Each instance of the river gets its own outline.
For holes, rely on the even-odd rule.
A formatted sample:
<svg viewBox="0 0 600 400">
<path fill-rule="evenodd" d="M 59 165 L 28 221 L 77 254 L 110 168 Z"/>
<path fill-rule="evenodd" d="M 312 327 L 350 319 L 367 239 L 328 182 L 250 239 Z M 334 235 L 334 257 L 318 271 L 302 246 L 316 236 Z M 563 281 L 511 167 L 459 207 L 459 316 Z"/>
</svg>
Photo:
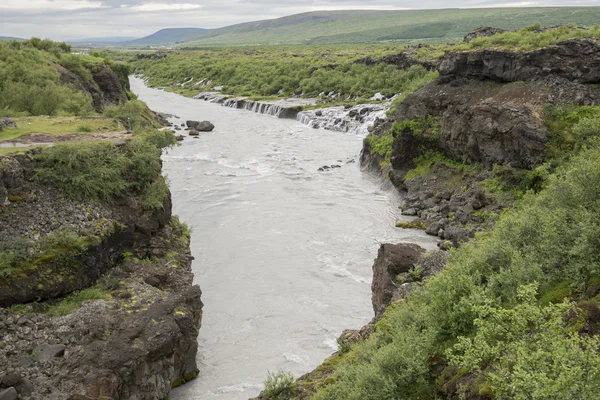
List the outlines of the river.
<svg viewBox="0 0 600 400">
<path fill-rule="evenodd" d="M 199 338 L 198 362 L 200 370 L 198 379 L 172 392 L 171 400 L 247 399 L 258 394 L 268 370 L 286 369 L 298 376 L 311 370 L 336 350 L 336 338 L 343 329 L 361 327 L 372 318 L 370 283 L 372 263 L 381 242 L 412 242 L 434 249 L 434 240 L 417 231 L 394 228 L 399 218 L 397 194 L 380 189 L 380 181 L 360 171 L 358 160 L 363 138 L 351 134 L 314 129 L 295 121 L 225 107 L 146 87 L 141 79 L 131 78 L 131 89 L 155 111 L 178 115 L 170 121 L 179 124 L 187 119 L 212 121 L 217 128 L 194 139 L 187 136 L 180 146 L 170 150 L 163 156 L 165 173 L 170 183 L 175 213 L 192 227 L 193 272 L 203 292 L 204 312 Z M 335 164 L 342 167 L 320 172 L 318 167 Z"/>
</svg>

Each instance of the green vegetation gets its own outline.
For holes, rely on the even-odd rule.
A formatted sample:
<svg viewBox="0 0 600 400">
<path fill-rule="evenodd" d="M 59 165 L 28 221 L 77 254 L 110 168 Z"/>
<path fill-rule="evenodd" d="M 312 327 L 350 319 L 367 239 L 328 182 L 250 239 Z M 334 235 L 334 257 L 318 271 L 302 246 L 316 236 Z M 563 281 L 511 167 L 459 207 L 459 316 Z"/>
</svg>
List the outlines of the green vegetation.
<svg viewBox="0 0 600 400">
<path fill-rule="evenodd" d="M 402 135 L 407 128 L 415 135 L 436 142 L 440 140 L 440 118 L 438 117 L 429 116 L 421 119 L 396 121 L 392 126 L 392 133 L 397 136 Z"/>
<path fill-rule="evenodd" d="M 407 173 L 404 179 L 408 181 L 417 177 L 431 175 L 437 167 L 441 165 L 456 170 L 457 172 L 468 173 L 475 173 L 483 171 L 483 166 L 476 164 L 469 164 L 457 161 L 447 157 L 438 152 L 433 151 L 429 151 L 414 160 L 416 167 Z"/>
<path fill-rule="evenodd" d="M 513 30 L 537 23 L 543 26 L 554 26 L 570 22 L 585 26 L 597 24 L 600 17 L 600 8 L 594 7 L 520 8 L 459 9 L 431 10 L 365 11 L 323 11 L 299 14 L 271 20 L 257 21 L 220 28 L 197 32 L 195 36 L 181 35 L 170 37 L 175 32 L 167 31 L 139 44 L 160 44 L 170 41 L 182 41 L 177 46 L 186 47 L 193 46 L 197 47 L 238 45 L 301 44 L 349 44 L 399 42 L 406 43 L 416 42 L 445 43 L 460 40 L 469 32 L 480 26 L 491 26 Z"/>
<path fill-rule="evenodd" d="M 223 93 L 240 96 L 272 96 L 285 97 L 295 94 L 307 97 L 315 97 L 322 93 L 339 93 L 339 100 L 360 97 L 364 103 L 377 92 L 389 97 L 415 90 L 415 80 L 423 84 L 430 81 L 436 75 L 417 65 L 404 71 L 394 65 L 380 64 L 369 66 L 362 63 L 353 63 L 357 59 L 369 56 L 375 58 L 388 54 L 398 53 L 401 49 L 390 47 L 365 47 L 361 46 L 352 48 L 341 46 L 328 48 L 316 46 L 306 47 L 272 47 L 207 49 L 198 51 L 171 53 L 166 57 L 158 60 L 148 59 L 140 59 L 135 62 L 135 71 L 148 77 L 150 85 L 161 87 L 186 95 L 194 95 L 213 86 L 223 86 Z M 208 88 L 202 88 L 199 82 L 211 82 Z"/>
<path fill-rule="evenodd" d="M 32 268 L 43 263 L 50 262 L 63 266 L 67 266 L 71 264 L 76 257 L 84 253 L 89 247 L 98 245 L 101 241 L 100 232 L 91 232 L 79 235 L 71 232 L 61 231 L 57 231 L 36 241 L 22 238 L 18 238 L 5 241 L 0 244 L 0 279 L 8 279 L 15 274 L 22 274 L 27 268 Z"/>
<path fill-rule="evenodd" d="M 582 307 L 598 306 L 596 298 L 586 299 L 594 295 L 590 290 L 600 272 L 600 260 L 596 250 L 599 239 L 600 188 L 600 145 L 591 139 L 587 145 L 547 176 L 545 186 L 536 193 L 527 193 L 514 210 L 505 211 L 490 232 L 454 251 L 446 269 L 426 281 L 425 286 L 407 299 L 391 306 L 377 326 L 376 333 L 367 341 L 354 345 L 334 373 L 332 382 L 316 394 L 315 399 L 415 399 L 445 397 L 450 391 L 456 395 L 481 394 L 495 399 L 514 398 L 588 398 L 599 389 L 599 338 L 577 331 L 586 324 L 577 321 L 588 317 L 588 324 L 598 324 L 594 313 L 577 311 Z M 565 296 L 577 302 L 563 303 Z M 600 125 L 595 125 L 595 133 L 600 135 Z M 433 372 L 444 367 L 444 373 Z"/>
<path fill-rule="evenodd" d="M 27 117 L 13 118 L 17 125 L 17 128 L 5 128 L 0 134 L 0 140 L 7 140 L 14 139 L 34 133 L 42 133 L 50 135 L 59 135 L 96 132 L 123 132 L 124 128 L 120 123 L 116 122 L 112 118 L 98 117 L 66 117 Z"/>
<path fill-rule="evenodd" d="M 124 195 L 127 191 L 134 191 L 144 193 L 144 205 L 155 209 L 160 198 L 164 199 L 167 188 L 166 183 L 155 183 L 161 174 L 160 149 L 147 141 L 142 137 L 136 137 L 121 147 L 109 142 L 81 142 L 60 144 L 46 149 L 34 157 L 37 162 L 36 177 L 39 181 L 53 184 L 69 197 L 80 200 L 100 200 L 106 202 L 112 202 L 116 196 Z"/>
<path fill-rule="evenodd" d="M 294 386 L 294 378 L 292 373 L 288 371 L 279 370 L 274 373 L 269 372 L 267 377 L 264 382 L 264 394 L 270 399 L 276 399 L 280 395 L 291 392 Z"/>
<path fill-rule="evenodd" d="M 538 32 L 541 27 L 539 23 L 532 26 L 529 26 L 514 32 L 509 32 L 489 37 L 480 37 L 475 39 L 468 43 L 460 43 L 452 48 L 456 51 L 470 50 L 488 48 L 500 48 L 513 49 L 523 51 L 528 51 L 553 45 L 562 40 L 577 38 L 592 38 L 596 39 L 600 38 L 600 26 L 597 25 L 589 29 L 576 29 L 575 25 L 569 26 L 562 26 L 557 29 L 550 29 L 543 32 Z"/>
<path fill-rule="evenodd" d="M 26 41 L 0 42 L 0 116 L 33 115 L 73 115 L 78 116 L 95 114 L 91 96 L 83 92 L 74 79 L 67 79 L 70 84 L 61 83 L 61 72 L 67 70 L 76 75 L 85 83 L 92 82 L 92 74 L 107 66 L 117 73 L 124 88 L 129 69 L 126 64 L 115 62 L 98 53 L 94 56 L 80 56 L 71 54 L 71 47 L 67 44 L 33 38 Z"/>
<path fill-rule="evenodd" d="M 106 300 L 108 301 L 112 299 L 110 292 L 98 285 L 75 292 L 71 294 L 59 302 L 48 309 L 47 314 L 51 316 L 64 316 L 74 312 L 81 308 L 82 304 L 87 301 Z"/>
</svg>

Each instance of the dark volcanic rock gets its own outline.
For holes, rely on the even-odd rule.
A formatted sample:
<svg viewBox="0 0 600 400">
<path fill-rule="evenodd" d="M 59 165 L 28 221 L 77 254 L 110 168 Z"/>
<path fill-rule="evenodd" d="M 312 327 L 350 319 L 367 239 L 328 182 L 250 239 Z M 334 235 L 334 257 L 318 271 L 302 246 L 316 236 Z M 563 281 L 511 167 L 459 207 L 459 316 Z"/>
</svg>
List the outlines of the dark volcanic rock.
<svg viewBox="0 0 600 400">
<path fill-rule="evenodd" d="M 215 127 L 211 122 L 207 121 L 201 121 L 196 128 L 198 131 L 203 132 L 208 132 L 212 131 Z"/>
<path fill-rule="evenodd" d="M 53 188 L 33 181 L 34 163 L 26 156 L 11 157 L 0 157 L 0 211 L 9 205 L 11 212 L 0 213 L 0 242 L 12 246 L 15 238 L 27 238 L 34 243 L 53 232 L 65 230 L 79 235 L 92 234 L 100 238 L 97 243 L 88 246 L 86 251 L 67 262 L 61 257 L 48 257 L 38 260 L 39 264 L 25 275 L 21 274 L 0 277 L 0 308 L 15 304 L 56 298 L 91 285 L 120 261 L 122 253 L 146 246 L 151 240 L 170 220 L 172 208 L 170 194 L 165 197 L 163 207 L 153 211 L 144 209 L 140 198 L 134 195 L 116 199 L 114 204 L 79 203 L 64 198 Z M 115 227 L 104 232 L 104 228 Z M 74 262 L 78 267 L 72 268 Z"/>
<path fill-rule="evenodd" d="M 92 80 L 85 82 L 81 77 L 58 64 L 53 65 L 59 72 L 61 76 L 60 78 L 62 85 L 70 85 L 80 90 L 89 94 L 92 98 L 94 108 L 97 112 L 101 112 L 108 106 L 122 104 L 127 101 L 127 97 L 125 93 L 124 88 L 117 74 L 105 65 L 93 73 Z M 125 84 L 125 88 L 130 89 L 128 80 Z"/>
<path fill-rule="evenodd" d="M 438 67 L 442 81 L 449 81 L 460 77 L 480 79 L 487 79 L 504 82 L 527 81 L 550 75 L 561 77 L 575 82 L 589 84 L 600 83 L 600 41 L 591 39 L 573 39 L 560 42 L 554 46 L 528 52 L 517 52 L 501 50 L 487 50 L 459 53 L 447 53 L 440 61 Z"/>
<path fill-rule="evenodd" d="M 213 130 L 214 126 L 211 122 L 207 121 L 197 121 L 187 120 L 186 123 L 187 127 L 200 132 L 209 132 Z"/>
<path fill-rule="evenodd" d="M 480 27 L 467 34 L 464 38 L 464 42 L 469 42 L 476 38 L 481 37 L 489 37 L 494 35 L 504 33 L 508 31 L 500 28 L 488 27 Z"/>
<path fill-rule="evenodd" d="M 391 64 L 396 66 L 401 69 L 406 69 L 412 66 L 417 65 L 423 66 L 426 70 L 431 70 L 435 69 L 435 64 L 427 61 L 422 61 L 418 59 L 412 57 L 404 52 L 392 55 L 386 55 L 379 59 L 375 59 L 369 56 L 359 59 L 354 61 L 355 64 L 364 64 L 370 66 L 380 64 Z"/>
<path fill-rule="evenodd" d="M 379 249 L 377 258 L 373 266 L 373 278 L 371 287 L 372 293 L 372 302 L 375 314 L 375 319 L 380 319 L 388 305 L 400 298 L 398 288 L 400 287 L 393 281 L 398 274 L 409 272 L 419 260 L 421 255 L 426 250 L 415 244 L 382 244 Z"/>
<path fill-rule="evenodd" d="M 444 150 L 455 158 L 466 162 L 479 162 L 490 168 L 495 164 L 507 165 L 524 168 L 533 168 L 544 160 L 545 145 L 547 141 L 546 128 L 542 120 L 529 108 L 525 106 L 512 106 L 496 102 L 490 99 L 461 113 L 451 110 L 443 114 L 442 121 L 443 127 L 441 141 Z"/>
</svg>

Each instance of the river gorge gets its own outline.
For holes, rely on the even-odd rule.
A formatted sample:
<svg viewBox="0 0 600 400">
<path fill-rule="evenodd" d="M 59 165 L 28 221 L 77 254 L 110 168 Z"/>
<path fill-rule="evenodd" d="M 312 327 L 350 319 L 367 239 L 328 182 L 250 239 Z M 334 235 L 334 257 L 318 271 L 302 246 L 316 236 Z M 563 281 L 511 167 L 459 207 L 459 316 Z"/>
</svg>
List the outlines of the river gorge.
<svg viewBox="0 0 600 400">
<path fill-rule="evenodd" d="M 336 340 L 343 329 L 360 327 L 373 318 L 370 286 L 373 260 L 381 243 L 412 242 L 433 250 L 436 246 L 435 239 L 418 231 L 397 229 L 394 224 L 401 219 L 398 194 L 381 188 L 380 179 L 361 172 L 358 159 L 363 137 L 359 135 L 312 128 L 292 119 L 281 119 L 244 110 L 238 110 L 146 87 L 142 79 L 131 78 L 132 90 L 155 111 L 177 115 L 169 120 L 178 126 L 186 120 L 210 120 L 216 127 L 213 132 L 201 134 L 197 139 L 187 136 L 183 142 L 163 155 L 163 170 L 169 181 L 173 197 L 174 210 L 192 229 L 193 273 L 203 292 L 204 312 L 199 338 L 198 362 L 200 374 L 197 379 L 172 392 L 170 399 L 246 399 L 259 393 L 268 370 L 287 369 L 298 376 L 309 371 L 337 349 Z M 321 166 L 341 166 L 318 172 Z"/>
</svg>

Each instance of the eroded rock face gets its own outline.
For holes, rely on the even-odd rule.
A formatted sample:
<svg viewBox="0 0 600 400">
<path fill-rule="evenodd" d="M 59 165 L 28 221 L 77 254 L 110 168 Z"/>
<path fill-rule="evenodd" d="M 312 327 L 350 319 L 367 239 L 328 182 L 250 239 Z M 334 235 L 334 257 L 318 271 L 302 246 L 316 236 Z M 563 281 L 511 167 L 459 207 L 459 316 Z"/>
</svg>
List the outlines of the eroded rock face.
<svg viewBox="0 0 600 400">
<path fill-rule="evenodd" d="M 487 50 L 459 53 L 448 53 L 440 61 L 438 67 L 442 81 L 448 81 L 461 77 L 479 79 L 486 79 L 504 82 L 527 81 L 550 75 L 561 77 L 579 83 L 592 84 L 600 82 L 600 41 L 589 39 L 573 39 L 560 42 L 556 45 L 529 52 L 518 52 L 499 50 Z"/>
<path fill-rule="evenodd" d="M 118 199 L 111 205 L 71 201 L 65 198 L 53 188 L 33 180 L 34 164 L 27 156 L 0 157 L 0 211 L 5 211 L 0 214 L 0 242 L 10 247 L 19 246 L 18 238 L 36 241 L 55 232 L 69 232 L 79 235 L 93 235 L 100 238 L 79 255 L 66 259 L 59 254 L 38 258 L 26 274 L 9 274 L 0 276 L 0 307 L 7 307 L 16 304 L 55 298 L 88 287 L 116 265 L 124 252 L 146 247 L 157 233 L 170 221 L 172 209 L 170 194 L 165 197 L 163 207 L 153 211 L 144 209 L 139 197 L 133 195 Z"/>
<path fill-rule="evenodd" d="M 10 313 L 0 308 L 0 390 L 12 388 L 21 396 L 29 396 L 34 400 L 146 399 L 159 400 L 166 399 L 172 387 L 196 376 L 197 337 L 202 314 L 201 292 L 198 286 L 192 286 L 191 257 L 187 241 L 181 239 L 181 233 L 168 226 L 155 237 L 147 250 L 154 257 L 152 263 L 135 260 L 129 260 L 107 274 L 99 285 L 111 295 L 107 299 L 86 303 L 78 310 L 64 317 L 52 317 L 42 314 L 23 315 Z"/>
<path fill-rule="evenodd" d="M 372 323 L 380 319 L 388 306 L 393 303 L 408 296 L 413 290 L 416 285 L 421 285 L 422 280 L 427 277 L 438 273 L 445 267 L 450 253 L 443 251 L 437 251 L 429 253 L 421 247 L 415 244 L 399 243 L 401 244 L 382 244 L 379 250 L 373 266 L 372 295 L 372 302 L 375 314 Z M 368 336 L 373 330 L 364 330 Z M 350 331 L 347 336 L 353 336 Z"/>
<path fill-rule="evenodd" d="M 546 142 L 546 128 L 540 117 L 530 107 L 509 105 L 489 99 L 462 112 L 456 109 L 449 109 L 442 116 L 441 123 L 444 127 L 441 137 L 441 143 L 444 150 L 455 158 L 462 161 L 483 163 L 487 168 L 491 168 L 494 164 L 507 165 L 519 168 L 532 168 L 543 162 Z"/>
<path fill-rule="evenodd" d="M 108 106 L 122 104 L 128 100 L 118 75 L 109 68 L 105 66 L 93 73 L 92 80 L 84 82 L 82 78 L 70 71 L 60 65 L 56 64 L 55 67 L 61 75 L 61 83 L 64 85 L 70 85 L 80 90 L 89 94 L 92 98 L 94 108 L 97 112 L 101 112 Z M 130 87 L 127 80 L 126 88 Z"/>
<path fill-rule="evenodd" d="M 397 275 L 404 273 L 408 273 L 416 264 L 425 250 L 416 244 L 382 244 L 379 249 L 377 257 L 373 266 L 373 278 L 371 287 L 372 293 L 372 302 L 375 314 L 375 319 L 380 319 L 388 305 L 399 299 L 401 291 L 401 286 L 394 282 Z"/>
</svg>

